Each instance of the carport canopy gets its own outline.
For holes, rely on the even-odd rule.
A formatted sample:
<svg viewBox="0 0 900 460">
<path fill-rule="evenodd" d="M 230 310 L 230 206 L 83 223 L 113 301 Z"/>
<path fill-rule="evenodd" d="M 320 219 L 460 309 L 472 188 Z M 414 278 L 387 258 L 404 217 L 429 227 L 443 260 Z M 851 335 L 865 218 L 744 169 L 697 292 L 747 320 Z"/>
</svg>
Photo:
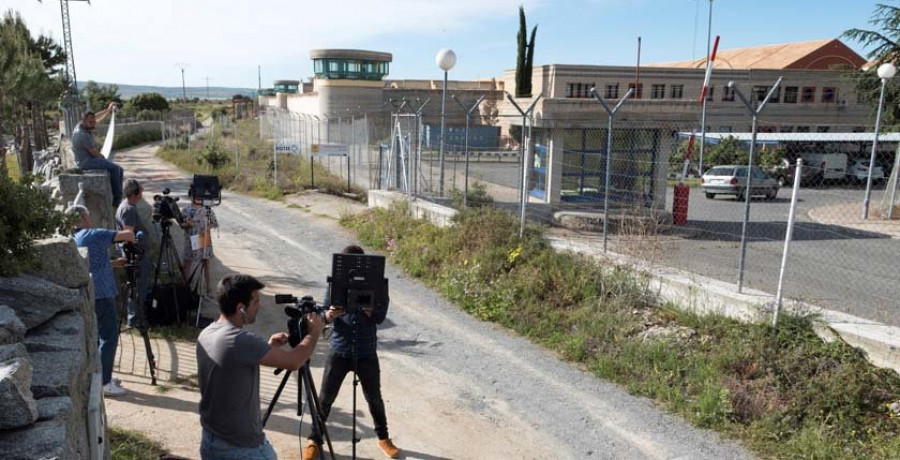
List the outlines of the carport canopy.
<svg viewBox="0 0 900 460">
<path fill-rule="evenodd" d="M 874 142 L 875 137 L 874 133 L 832 133 L 757 133 L 757 144 L 764 145 L 774 145 L 783 142 Z M 717 144 L 728 137 L 732 137 L 741 142 L 751 142 L 752 133 L 746 132 L 715 132 L 705 134 L 706 143 Z M 900 142 L 900 133 L 894 132 L 878 135 L 879 142 Z M 700 133 L 678 132 L 678 139 L 689 139 L 693 134 L 698 142 L 703 138 Z"/>
</svg>

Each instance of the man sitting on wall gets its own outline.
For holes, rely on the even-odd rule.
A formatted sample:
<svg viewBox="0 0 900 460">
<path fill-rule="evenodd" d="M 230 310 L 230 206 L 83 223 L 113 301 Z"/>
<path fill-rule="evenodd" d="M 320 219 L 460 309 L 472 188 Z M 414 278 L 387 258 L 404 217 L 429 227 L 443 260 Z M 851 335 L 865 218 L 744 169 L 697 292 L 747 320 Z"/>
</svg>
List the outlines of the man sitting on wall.
<svg viewBox="0 0 900 460">
<path fill-rule="evenodd" d="M 123 168 L 104 157 L 94 135 L 96 124 L 114 111 L 116 107 L 115 103 L 111 103 L 107 108 L 96 113 L 89 111 L 84 114 L 80 123 L 76 125 L 71 138 L 74 159 L 80 169 L 99 169 L 106 170 L 109 174 L 113 200 L 112 205 L 117 207 L 122 198 L 122 189 L 124 174 Z"/>
</svg>

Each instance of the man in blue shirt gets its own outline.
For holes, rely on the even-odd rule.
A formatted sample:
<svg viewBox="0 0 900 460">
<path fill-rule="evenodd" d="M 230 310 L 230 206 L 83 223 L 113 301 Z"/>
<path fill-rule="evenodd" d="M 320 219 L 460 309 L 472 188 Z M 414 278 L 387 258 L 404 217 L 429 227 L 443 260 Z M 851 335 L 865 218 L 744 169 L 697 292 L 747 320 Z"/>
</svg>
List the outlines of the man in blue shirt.
<svg viewBox="0 0 900 460">
<path fill-rule="evenodd" d="M 99 169 L 106 170 L 109 175 L 113 198 L 112 206 L 117 206 L 122 199 L 122 188 L 124 172 L 122 167 L 106 159 L 102 154 L 94 136 L 94 130 L 98 121 L 102 120 L 108 115 L 115 110 L 115 103 L 110 103 L 109 107 L 96 113 L 90 111 L 85 113 L 80 123 L 76 125 L 71 138 L 74 159 L 80 169 Z"/>
<path fill-rule="evenodd" d="M 118 293 L 112 267 L 123 267 L 126 260 L 121 258 L 111 262 L 109 256 L 109 246 L 116 242 L 135 242 L 134 233 L 130 230 L 117 231 L 100 228 L 91 228 L 90 212 L 84 206 L 70 206 L 65 212 L 69 215 L 77 215 L 79 220 L 73 237 L 78 247 L 88 248 L 90 272 L 94 283 L 95 310 L 98 323 L 98 330 L 104 392 L 106 396 L 120 396 L 125 394 L 118 381 L 112 378 L 112 370 L 118 342 L 118 324 L 115 298 Z"/>
<path fill-rule="evenodd" d="M 343 307 L 331 305 L 331 287 L 329 286 L 322 303 L 330 307 L 325 316 L 325 323 L 333 323 L 333 330 L 330 340 L 330 349 L 325 365 L 323 380 L 319 400 L 324 422 L 328 416 L 345 377 L 349 371 L 354 371 L 358 377 L 374 423 L 374 427 L 378 440 L 378 445 L 389 458 L 398 458 L 400 451 L 389 438 L 385 409 L 380 386 L 380 368 L 376 350 L 377 340 L 376 329 L 386 318 L 388 306 L 374 308 L 362 309 L 362 313 L 344 314 Z M 319 459 L 322 442 L 321 436 L 311 435 L 302 456 L 303 460 Z M 355 244 L 342 249 L 344 254 L 364 254 L 363 249 Z M 356 364 L 354 369 L 352 344 L 356 333 Z"/>
</svg>

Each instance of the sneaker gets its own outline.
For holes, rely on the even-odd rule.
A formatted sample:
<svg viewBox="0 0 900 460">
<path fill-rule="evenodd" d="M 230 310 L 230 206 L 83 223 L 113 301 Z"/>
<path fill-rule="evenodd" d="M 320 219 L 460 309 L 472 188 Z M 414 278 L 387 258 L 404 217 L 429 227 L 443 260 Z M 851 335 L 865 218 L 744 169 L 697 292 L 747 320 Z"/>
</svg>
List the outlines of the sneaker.
<svg viewBox="0 0 900 460">
<path fill-rule="evenodd" d="M 310 440 L 307 446 L 303 449 L 302 454 L 302 460 L 318 460 L 320 457 L 320 445 Z"/>
<path fill-rule="evenodd" d="M 399 456 L 400 450 L 393 444 L 391 439 L 387 438 L 378 441 L 378 445 L 387 457 L 394 459 Z"/>
<path fill-rule="evenodd" d="M 110 397 L 117 397 L 125 395 L 128 392 L 122 388 L 113 381 L 109 382 L 111 383 L 106 384 L 103 388 L 104 395 Z"/>
<path fill-rule="evenodd" d="M 112 376 L 111 381 L 114 383 L 119 387 L 122 387 L 122 383 L 120 379 Z"/>
</svg>

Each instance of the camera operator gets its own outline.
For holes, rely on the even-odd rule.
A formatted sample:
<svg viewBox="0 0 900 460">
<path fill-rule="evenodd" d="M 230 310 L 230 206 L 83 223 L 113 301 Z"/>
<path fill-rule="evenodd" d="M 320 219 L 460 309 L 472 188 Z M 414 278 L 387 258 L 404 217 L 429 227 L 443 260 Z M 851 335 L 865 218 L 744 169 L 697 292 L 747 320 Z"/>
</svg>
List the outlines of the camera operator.
<svg viewBox="0 0 900 460">
<path fill-rule="evenodd" d="M 400 452 L 389 437 L 384 403 L 381 395 L 380 376 L 380 368 L 376 348 L 377 342 L 376 327 L 386 319 L 388 304 L 376 309 L 368 308 L 362 309 L 362 313 L 344 313 L 343 306 L 330 305 L 331 293 L 330 285 L 323 300 L 323 304 L 331 307 L 325 315 L 325 323 L 333 323 L 333 330 L 330 340 L 330 349 L 325 366 L 323 379 L 319 399 L 324 418 L 327 419 L 347 372 L 355 371 L 362 386 L 362 390 L 369 407 L 378 439 L 378 445 L 389 458 L 397 458 Z M 322 442 L 321 436 L 310 435 L 308 444 L 303 453 L 303 460 L 318 460 Z M 363 249 L 355 244 L 342 249 L 344 254 L 364 254 Z M 356 367 L 354 370 L 351 346 L 354 333 L 356 334 Z"/>
<path fill-rule="evenodd" d="M 148 228 L 139 215 L 137 205 L 143 198 L 143 188 L 137 180 L 130 178 L 125 180 L 123 187 L 125 198 L 118 206 L 115 217 L 117 230 L 130 230 L 135 233 L 142 232 L 146 235 L 150 235 Z M 128 304 L 127 321 L 127 326 L 138 328 L 146 326 L 146 318 L 143 311 L 136 311 L 136 309 L 143 309 L 143 302 L 146 297 L 149 286 L 151 267 L 150 256 L 141 258 L 136 284 L 140 302 Z M 140 242 L 139 250 L 147 255 L 147 237 Z"/>
<path fill-rule="evenodd" d="M 298 371 L 310 357 L 325 324 L 317 314 L 306 314 L 308 333 L 296 347 L 288 349 L 281 348 L 288 343 L 288 334 L 283 332 L 272 335 L 268 341 L 244 329 L 244 325 L 254 323 L 260 307 L 259 291 L 265 286 L 251 275 L 226 275 L 218 284 L 217 297 L 221 313 L 218 319 L 203 330 L 198 339 L 196 348 L 201 399 L 199 410 L 203 432 L 200 452 L 202 459 L 276 459 L 277 455 L 263 433 L 259 402 L 260 365 Z"/>
<path fill-rule="evenodd" d="M 118 323 L 115 299 L 118 294 L 112 267 L 124 267 L 126 259 L 115 259 L 111 264 L 109 257 L 109 246 L 116 242 L 135 242 L 135 237 L 131 230 L 117 231 L 100 228 L 91 228 L 92 225 L 89 212 L 85 207 L 76 205 L 68 208 L 65 214 L 78 216 L 79 221 L 76 225 L 73 237 L 78 247 L 86 247 L 89 251 L 89 269 L 94 283 L 95 311 L 98 324 L 99 347 L 101 359 L 103 391 L 106 396 L 114 397 L 123 395 L 127 392 L 122 389 L 117 379 L 112 378 L 113 365 L 118 343 Z"/>
<path fill-rule="evenodd" d="M 218 228 L 218 223 L 215 214 L 210 207 L 205 206 L 202 197 L 191 188 L 188 193 L 191 197 L 191 203 L 183 209 L 183 214 L 188 217 L 181 223 L 181 227 L 185 230 L 183 252 L 184 256 L 183 267 L 183 277 L 187 280 L 191 277 L 190 270 L 194 262 L 203 265 L 202 269 L 205 279 L 205 288 L 207 292 L 198 294 L 209 296 L 209 291 L 211 284 L 211 275 L 209 264 L 213 254 L 211 228 Z"/>
</svg>

